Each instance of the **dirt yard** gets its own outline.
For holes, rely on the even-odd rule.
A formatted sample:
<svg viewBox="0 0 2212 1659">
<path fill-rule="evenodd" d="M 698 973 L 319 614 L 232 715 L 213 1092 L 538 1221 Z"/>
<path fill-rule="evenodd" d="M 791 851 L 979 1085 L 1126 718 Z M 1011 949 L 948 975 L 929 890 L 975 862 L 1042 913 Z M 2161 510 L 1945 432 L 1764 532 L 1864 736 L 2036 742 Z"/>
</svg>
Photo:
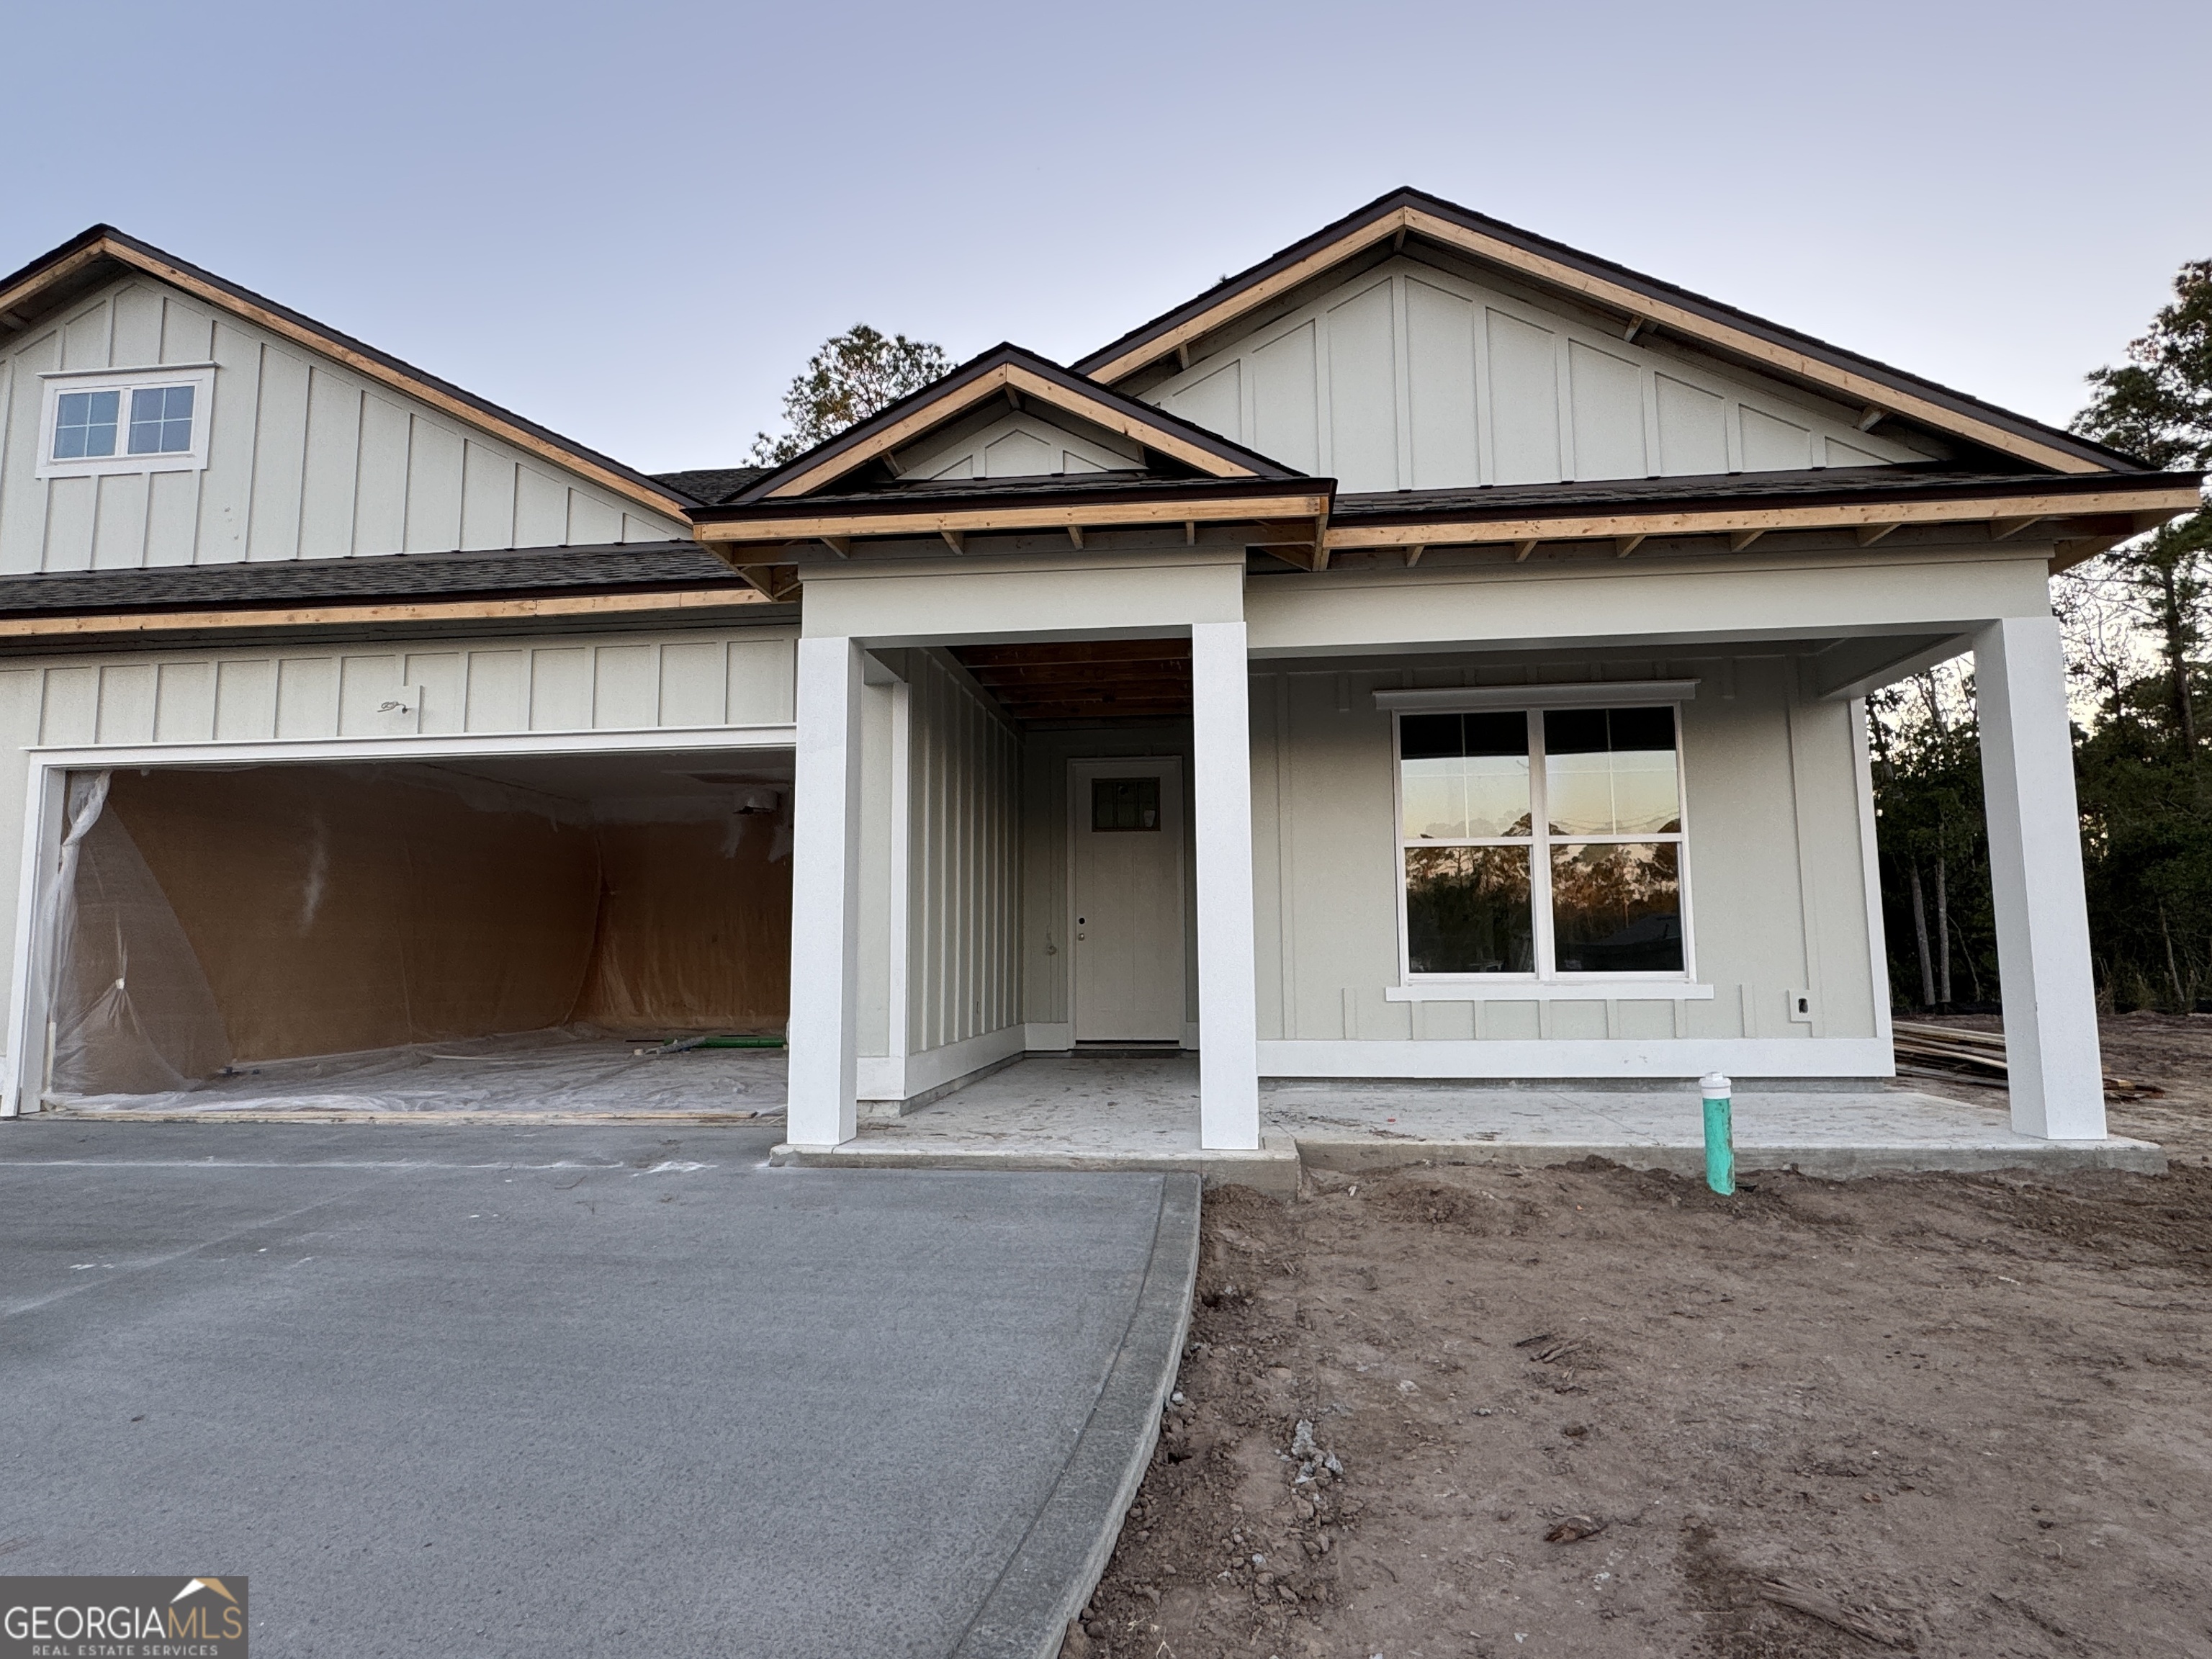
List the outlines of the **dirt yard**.
<svg viewBox="0 0 2212 1659">
<path fill-rule="evenodd" d="M 2203 1655 L 2212 1650 L 2212 1018 L 2126 1016 L 2110 1023 L 2106 1068 L 2167 1091 L 2114 1109 L 2115 1130 L 2161 1139 L 2178 1155 L 2166 1177 L 1910 1176 L 1839 1183 L 1755 1175 L 1729 1200 L 1687 1181 L 1595 1164 L 1523 1172 L 1487 1165 L 1317 1180 L 1291 1205 L 1232 1188 L 1209 1194 L 1193 1336 L 1158 1457 L 1069 1655 L 1435 1659 L 1459 1656 Z"/>
</svg>

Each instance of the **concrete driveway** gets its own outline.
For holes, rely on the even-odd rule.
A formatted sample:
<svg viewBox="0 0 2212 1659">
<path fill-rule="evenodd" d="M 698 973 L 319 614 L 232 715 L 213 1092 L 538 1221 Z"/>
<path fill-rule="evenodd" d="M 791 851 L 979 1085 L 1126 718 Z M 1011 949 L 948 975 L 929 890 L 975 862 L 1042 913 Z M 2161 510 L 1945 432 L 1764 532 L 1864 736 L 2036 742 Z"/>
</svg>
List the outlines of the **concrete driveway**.
<svg viewBox="0 0 2212 1659">
<path fill-rule="evenodd" d="M 30 1122 L 0 1127 L 0 1573 L 241 1572 L 251 1579 L 254 1641 L 270 1655 L 1008 1655 L 1053 1650 L 1140 1468 L 1178 1353 L 1196 1249 L 1197 1180 L 1187 1175 L 769 1170 L 776 1130 Z"/>
</svg>

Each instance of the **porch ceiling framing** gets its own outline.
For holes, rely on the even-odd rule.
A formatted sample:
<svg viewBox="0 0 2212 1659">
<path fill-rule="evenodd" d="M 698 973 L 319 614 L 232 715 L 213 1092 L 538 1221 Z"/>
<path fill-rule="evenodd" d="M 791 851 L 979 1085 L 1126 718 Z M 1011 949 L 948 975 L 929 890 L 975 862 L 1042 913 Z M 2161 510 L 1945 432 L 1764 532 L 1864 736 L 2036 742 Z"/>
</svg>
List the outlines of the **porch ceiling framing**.
<svg viewBox="0 0 2212 1659">
<path fill-rule="evenodd" d="M 1192 708 L 1191 643 L 1186 637 L 953 646 L 951 652 L 972 678 L 1018 721 L 1172 719 L 1188 715 Z"/>
</svg>

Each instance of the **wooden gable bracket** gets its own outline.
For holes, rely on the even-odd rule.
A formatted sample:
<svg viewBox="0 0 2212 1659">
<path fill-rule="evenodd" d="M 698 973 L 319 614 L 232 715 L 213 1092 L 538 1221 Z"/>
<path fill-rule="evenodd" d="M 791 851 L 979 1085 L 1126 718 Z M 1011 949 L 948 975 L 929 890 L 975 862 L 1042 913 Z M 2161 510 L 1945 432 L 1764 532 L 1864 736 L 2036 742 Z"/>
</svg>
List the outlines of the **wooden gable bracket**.
<svg viewBox="0 0 2212 1659">
<path fill-rule="evenodd" d="M 1071 524 L 1065 528 L 1074 548 L 1079 550 L 1085 549 L 1084 530 L 1079 526 Z"/>
<path fill-rule="evenodd" d="M 963 532 L 944 528 L 939 533 L 945 542 L 955 554 L 964 555 L 966 535 Z"/>
<path fill-rule="evenodd" d="M 790 565 L 741 565 L 734 567 L 738 573 L 763 597 L 773 603 L 783 603 L 797 598 L 800 586 L 797 567 Z"/>
<path fill-rule="evenodd" d="M 1902 526 L 1897 522 L 1864 524 L 1854 532 L 1857 544 L 1862 547 L 1869 547 L 1880 542 Z"/>
<path fill-rule="evenodd" d="M 1638 533 L 1615 538 L 1616 557 L 1625 558 L 1632 555 L 1648 538 L 1646 534 Z"/>
<path fill-rule="evenodd" d="M 1641 316 L 1632 316 L 1623 333 L 1624 343 L 1632 344 L 1642 332 L 1654 326 L 1650 319 Z"/>
<path fill-rule="evenodd" d="M 1526 562 L 1540 543 L 1540 538 L 1522 538 L 1515 544 L 1515 562 Z"/>
<path fill-rule="evenodd" d="M 1186 520 L 1184 523 L 1185 545 L 1194 546 L 1197 541 L 1197 524 L 1195 520 Z"/>
<path fill-rule="evenodd" d="M 1405 551 L 1405 567 L 1410 568 L 1417 565 L 1425 551 L 1425 544 L 1416 544 L 1407 547 Z"/>
<path fill-rule="evenodd" d="M 1731 552 L 1741 552 L 1747 550 L 1768 532 L 1763 529 L 1747 529 L 1733 532 L 1729 536 L 1729 542 Z"/>
<path fill-rule="evenodd" d="M 2028 515 L 2009 518 L 2002 518 L 1992 520 L 1990 524 L 1990 539 L 1998 541 L 2008 539 L 2044 521 L 2043 515 Z"/>
<path fill-rule="evenodd" d="M 850 557 L 851 540 L 850 537 L 825 535 L 817 538 L 840 557 Z"/>
</svg>

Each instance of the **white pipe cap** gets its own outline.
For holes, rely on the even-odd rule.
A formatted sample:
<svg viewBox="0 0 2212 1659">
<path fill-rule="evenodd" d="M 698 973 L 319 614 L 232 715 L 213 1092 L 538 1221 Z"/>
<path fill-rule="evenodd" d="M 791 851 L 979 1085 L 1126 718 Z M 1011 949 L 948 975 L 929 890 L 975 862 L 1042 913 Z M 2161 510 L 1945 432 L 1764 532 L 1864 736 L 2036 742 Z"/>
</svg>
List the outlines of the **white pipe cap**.
<svg viewBox="0 0 2212 1659">
<path fill-rule="evenodd" d="M 1726 1075 L 1717 1072 L 1706 1074 L 1699 1081 L 1704 1098 L 1711 1099 L 1732 1097 L 1732 1080 Z"/>
</svg>

